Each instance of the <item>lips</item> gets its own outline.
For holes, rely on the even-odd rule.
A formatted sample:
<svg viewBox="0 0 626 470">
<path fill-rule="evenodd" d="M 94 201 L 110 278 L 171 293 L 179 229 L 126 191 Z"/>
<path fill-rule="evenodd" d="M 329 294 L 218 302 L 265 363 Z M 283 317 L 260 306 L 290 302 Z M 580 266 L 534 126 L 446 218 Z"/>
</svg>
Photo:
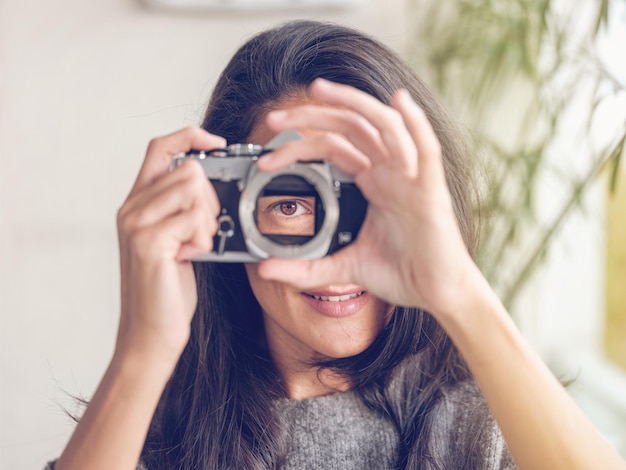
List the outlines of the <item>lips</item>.
<svg viewBox="0 0 626 470">
<path fill-rule="evenodd" d="M 358 312 L 366 305 L 370 298 L 369 294 L 361 288 L 355 286 L 354 288 L 338 290 L 327 290 L 311 292 L 303 292 L 302 294 L 308 305 L 318 312 L 326 316 L 337 318 L 350 316 Z"/>
</svg>

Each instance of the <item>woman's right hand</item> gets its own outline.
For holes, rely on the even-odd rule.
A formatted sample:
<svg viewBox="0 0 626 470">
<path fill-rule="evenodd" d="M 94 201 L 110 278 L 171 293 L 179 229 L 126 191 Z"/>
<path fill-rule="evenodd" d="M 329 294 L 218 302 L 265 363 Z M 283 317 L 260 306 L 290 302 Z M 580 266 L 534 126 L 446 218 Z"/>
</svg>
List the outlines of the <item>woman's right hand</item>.
<svg viewBox="0 0 626 470">
<path fill-rule="evenodd" d="M 206 150 L 225 146 L 225 140 L 198 128 L 187 128 L 177 132 L 151 141 L 144 161 L 132 190 L 119 211 L 117 220 L 121 263 L 121 316 L 116 349 L 139 347 L 142 353 L 160 355 L 163 360 L 176 362 L 188 340 L 191 320 L 197 303 L 197 294 L 191 258 L 211 251 L 213 237 L 217 229 L 217 216 L 221 207 L 216 194 L 198 162 L 188 161 L 171 171 L 169 169 L 173 155 L 193 149 Z"/>
<path fill-rule="evenodd" d="M 199 164 L 191 160 L 169 172 L 173 155 L 193 149 L 207 150 L 225 145 L 224 140 L 197 128 L 190 128 L 152 140 L 132 190 L 118 213 L 122 292 L 120 325 L 115 353 L 108 368 L 78 425 L 56 465 L 57 469 L 136 469 L 151 420 L 162 392 L 189 338 L 190 324 L 197 301 L 195 279 L 190 259 L 211 250 L 219 206 L 218 198 Z"/>
</svg>

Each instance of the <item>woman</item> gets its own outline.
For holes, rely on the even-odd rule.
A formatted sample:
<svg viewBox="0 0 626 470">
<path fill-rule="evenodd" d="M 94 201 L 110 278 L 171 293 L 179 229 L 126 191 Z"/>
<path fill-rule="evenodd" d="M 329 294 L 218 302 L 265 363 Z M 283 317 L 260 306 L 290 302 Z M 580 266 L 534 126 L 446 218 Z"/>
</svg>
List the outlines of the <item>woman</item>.
<svg viewBox="0 0 626 470">
<path fill-rule="evenodd" d="M 425 86 L 396 55 L 376 41 L 348 28 L 314 22 L 293 22 L 255 36 L 236 53 L 217 84 L 201 129 L 187 129 L 152 141 L 134 187 L 118 215 L 122 278 L 122 310 L 115 357 L 56 467 L 60 469 L 91 468 L 160 468 L 514 468 L 622 468 L 623 462 L 585 418 L 526 344 L 471 259 L 476 239 L 471 209 L 472 193 L 464 147 L 459 134 Z M 267 143 L 278 132 L 296 128 L 305 136 L 258 160 L 261 170 L 274 171 L 296 161 L 325 159 L 352 176 L 370 204 L 358 240 L 335 254 L 316 261 L 269 259 L 259 264 L 191 264 L 190 259 L 211 251 L 220 207 L 215 192 L 198 164 L 190 161 L 169 172 L 172 155 L 191 149 L 209 149 L 239 142 Z"/>
</svg>

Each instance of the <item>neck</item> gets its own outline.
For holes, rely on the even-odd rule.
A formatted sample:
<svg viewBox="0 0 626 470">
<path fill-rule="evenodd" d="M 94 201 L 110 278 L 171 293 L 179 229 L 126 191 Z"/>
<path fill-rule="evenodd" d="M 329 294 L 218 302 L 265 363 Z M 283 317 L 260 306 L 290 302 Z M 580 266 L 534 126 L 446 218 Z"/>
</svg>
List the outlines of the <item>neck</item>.
<svg viewBox="0 0 626 470">
<path fill-rule="evenodd" d="M 287 341 L 277 340 L 273 335 L 269 335 L 267 339 L 270 354 L 281 377 L 288 398 L 299 400 L 332 394 L 350 389 L 350 383 L 345 377 L 329 369 L 322 369 L 315 365 L 321 358 L 315 352 L 302 347 L 295 347 Z"/>
<path fill-rule="evenodd" d="M 304 366 L 301 364 L 285 364 L 285 361 L 277 361 L 273 354 L 275 362 L 283 381 L 288 398 L 298 400 L 316 397 L 349 390 L 351 385 L 347 379 L 334 372 L 327 369 L 320 369 L 317 367 Z"/>
</svg>

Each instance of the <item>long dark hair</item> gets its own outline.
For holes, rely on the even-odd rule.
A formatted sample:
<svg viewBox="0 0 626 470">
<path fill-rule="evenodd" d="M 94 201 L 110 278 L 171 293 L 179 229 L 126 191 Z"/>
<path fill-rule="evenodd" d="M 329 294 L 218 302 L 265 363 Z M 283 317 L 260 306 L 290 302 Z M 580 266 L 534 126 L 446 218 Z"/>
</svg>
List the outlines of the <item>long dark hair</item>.
<svg viewBox="0 0 626 470">
<path fill-rule="evenodd" d="M 195 266 L 199 298 L 190 340 L 163 395 L 149 431 L 142 457 L 148 468 L 236 468 L 255 469 L 279 467 L 285 451 L 281 430 L 285 427 L 272 412 L 272 401 L 286 395 L 265 344 L 260 307 L 251 290 L 243 265 L 200 263 Z M 229 143 L 244 142 L 263 114 L 286 98 L 303 94 L 316 77 L 351 85 L 389 104 L 394 89 L 406 88 L 425 111 L 442 145 L 447 180 L 459 225 L 469 250 L 473 251 L 476 241 L 472 210 L 471 186 L 465 146 L 458 131 L 426 86 L 394 52 L 368 36 L 346 27 L 310 21 L 297 21 L 280 26 L 253 37 L 232 58 L 215 87 L 203 124 L 209 132 L 225 137 Z M 461 460 L 449 455 L 444 462 L 429 449 L 430 431 L 435 418 L 432 411 L 446 388 L 471 380 L 467 367 L 443 330 L 427 312 L 418 309 L 397 307 L 388 325 L 365 351 L 353 357 L 325 361 L 318 366 L 333 369 L 348 378 L 353 388 L 370 408 L 388 417 L 396 425 L 400 438 L 398 468 L 452 468 Z M 456 449 L 465 465 L 472 462 L 472 449 Z"/>
</svg>

